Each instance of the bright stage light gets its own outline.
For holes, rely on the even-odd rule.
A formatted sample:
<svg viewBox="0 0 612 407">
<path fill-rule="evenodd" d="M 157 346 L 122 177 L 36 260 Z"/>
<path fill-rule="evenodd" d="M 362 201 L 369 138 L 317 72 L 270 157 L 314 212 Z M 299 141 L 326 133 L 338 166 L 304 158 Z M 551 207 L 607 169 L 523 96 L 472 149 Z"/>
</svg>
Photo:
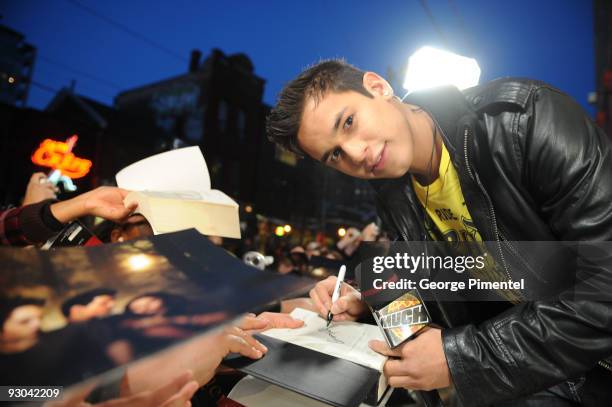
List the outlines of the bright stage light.
<svg viewBox="0 0 612 407">
<path fill-rule="evenodd" d="M 450 84 L 456 86 L 459 90 L 474 86 L 478 84 L 481 71 L 475 59 L 465 57 L 460 55 L 426 46 L 415 52 L 409 59 L 408 67 L 403 87 L 410 93 L 418 90 Z"/>
</svg>

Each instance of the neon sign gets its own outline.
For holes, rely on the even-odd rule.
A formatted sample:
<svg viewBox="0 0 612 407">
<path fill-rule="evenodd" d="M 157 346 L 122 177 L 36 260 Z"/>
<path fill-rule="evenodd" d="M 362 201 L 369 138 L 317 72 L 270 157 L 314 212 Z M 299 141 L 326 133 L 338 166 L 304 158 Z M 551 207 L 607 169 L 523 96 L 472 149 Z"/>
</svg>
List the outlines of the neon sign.
<svg viewBox="0 0 612 407">
<path fill-rule="evenodd" d="M 91 161 L 87 159 L 77 157 L 71 152 L 78 138 L 78 135 L 73 135 L 64 142 L 49 139 L 45 139 L 34 153 L 31 158 L 34 164 L 58 170 L 63 174 L 73 179 L 84 177 L 89 171 L 92 165 Z"/>
</svg>

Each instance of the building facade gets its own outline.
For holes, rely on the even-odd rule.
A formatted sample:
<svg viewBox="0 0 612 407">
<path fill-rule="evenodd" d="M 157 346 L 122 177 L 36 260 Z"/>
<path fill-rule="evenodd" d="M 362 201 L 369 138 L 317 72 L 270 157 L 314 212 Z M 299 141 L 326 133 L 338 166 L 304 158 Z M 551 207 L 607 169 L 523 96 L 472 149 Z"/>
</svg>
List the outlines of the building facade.
<svg viewBox="0 0 612 407">
<path fill-rule="evenodd" d="M 25 42 L 25 37 L 21 34 L 5 26 L 0 25 L 0 102 L 15 106 L 25 106 L 28 94 L 34 65 L 36 57 L 36 48 Z"/>
<path fill-rule="evenodd" d="M 298 226 L 322 228 L 329 223 L 332 230 L 335 224 L 359 224 L 374 217 L 373 192 L 365 182 L 349 178 L 325 168 L 310 160 L 300 160 L 294 155 L 276 147 L 265 138 L 265 120 L 270 108 L 262 101 L 265 80 L 256 75 L 251 60 L 244 54 L 226 55 L 216 48 L 205 60 L 200 61 L 201 53 L 193 50 L 187 73 L 151 84 L 122 92 L 114 100 L 118 111 L 153 123 L 164 132 L 168 146 L 199 145 L 207 162 L 213 187 L 224 191 L 241 203 L 251 205 L 257 213 L 288 221 Z"/>
</svg>

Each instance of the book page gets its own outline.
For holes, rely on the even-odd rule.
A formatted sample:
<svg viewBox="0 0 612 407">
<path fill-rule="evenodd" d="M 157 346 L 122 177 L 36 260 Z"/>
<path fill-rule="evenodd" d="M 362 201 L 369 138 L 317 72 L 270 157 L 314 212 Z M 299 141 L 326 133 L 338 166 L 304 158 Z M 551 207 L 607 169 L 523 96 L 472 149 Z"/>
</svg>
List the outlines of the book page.
<svg viewBox="0 0 612 407">
<path fill-rule="evenodd" d="M 116 174 L 117 185 L 122 188 L 138 191 L 194 191 L 200 193 L 211 189 L 210 178 L 206 163 L 199 147 L 194 146 L 169 151 L 151 156 L 127 166 Z"/>
<path fill-rule="evenodd" d="M 238 204 L 225 194 L 218 190 L 211 190 L 199 192 L 195 191 L 154 191 L 145 190 L 136 192 L 151 198 L 172 199 L 190 201 L 203 201 L 208 203 L 231 206 L 232 207 L 238 207 Z"/>
<path fill-rule="evenodd" d="M 377 326 L 348 321 L 342 322 L 333 322 L 326 328 L 327 321 L 314 312 L 299 308 L 296 308 L 290 315 L 294 318 L 304 320 L 304 326 L 296 329 L 272 329 L 262 332 L 262 334 L 313 350 L 350 361 L 376 370 L 381 371 L 387 358 L 371 350 L 368 345 L 369 341 L 374 339 L 385 341 Z"/>
<path fill-rule="evenodd" d="M 238 204 L 231 198 L 220 190 L 210 189 L 212 190 L 204 191 L 201 195 L 203 200 L 207 202 L 214 203 L 222 205 L 226 205 L 234 207 L 238 207 Z"/>
<path fill-rule="evenodd" d="M 241 234 L 238 212 L 238 205 L 219 191 L 212 190 L 202 194 L 190 191 L 174 192 L 146 191 L 133 191 L 126 196 L 124 203 L 128 206 L 134 202 L 138 203 L 135 213 L 140 213 L 148 220 L 155 234 L 162 234 L 187 229 L 194 228 L 203 234 L 234 238 L 240 238 Z M 218 203 L 213 201 L 210 196 L 217 197 Z"/>
<path fill-rule="evenodd" d="M 189 200 L 195 200 L 199 201 L 204 199 L 204 194 L 194 191 L 148 191 L 137 191 L 140 193 L 149 197 L 156 198 L 166 199 Z"/>
</svg>

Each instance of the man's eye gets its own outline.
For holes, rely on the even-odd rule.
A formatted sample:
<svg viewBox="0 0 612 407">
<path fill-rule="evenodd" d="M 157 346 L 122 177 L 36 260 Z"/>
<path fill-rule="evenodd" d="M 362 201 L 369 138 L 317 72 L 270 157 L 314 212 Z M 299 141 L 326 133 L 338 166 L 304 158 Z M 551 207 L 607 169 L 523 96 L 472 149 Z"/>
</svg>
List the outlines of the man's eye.
<svg viewBox="0 0 612 407">
<path fill-rule="evenodd" d="M 346 120 L 343 126 L 345 130 L 351 127 L 353 123 L 353 115 L 349 115 Z"/>
<path fill-rule="evenodd" d="M 340 159 L 342 151 L 340 148 L 335 148 L 332 152 L 330 156 L 330 161 L 332 162 L 336 162 Z"/>
</svg>

